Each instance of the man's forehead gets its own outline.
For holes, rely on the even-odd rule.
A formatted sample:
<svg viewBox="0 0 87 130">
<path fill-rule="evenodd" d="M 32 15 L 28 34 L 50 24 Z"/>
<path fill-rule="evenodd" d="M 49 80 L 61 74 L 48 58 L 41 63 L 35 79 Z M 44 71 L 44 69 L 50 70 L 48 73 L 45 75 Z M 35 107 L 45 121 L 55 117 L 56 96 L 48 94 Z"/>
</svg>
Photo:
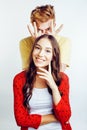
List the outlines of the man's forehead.
<svg viewBox="0 0 87 130">
<path fill-rule="evenodd" d="M 40 23 L 42 22 L 38 23 L 38 28 L 41 29 L 46 29 L 50 27 L 52 20 L 48 20 L 47 22 Z"/>
</svg>

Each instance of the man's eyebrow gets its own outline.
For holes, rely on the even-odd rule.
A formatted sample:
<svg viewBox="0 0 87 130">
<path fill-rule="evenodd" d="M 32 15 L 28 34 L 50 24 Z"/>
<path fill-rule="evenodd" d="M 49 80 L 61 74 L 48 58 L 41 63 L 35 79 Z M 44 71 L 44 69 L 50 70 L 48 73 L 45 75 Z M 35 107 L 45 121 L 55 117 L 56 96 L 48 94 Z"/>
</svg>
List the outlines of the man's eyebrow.
<svg viewBox="0 0 87 130">
<path fill-rule="evenodd" d="M 38 28 L 38 30 L 42 30 L 43 32 L 43 29 Z M 44 30 L 51 28 L 49 27 L 51 26 L 48 27 L 45 29 Z"/>
<path fill-rule="evenodd" d="M 36 46 L 40 46 L 37 42 L 35 45 Z"/>
</svg>

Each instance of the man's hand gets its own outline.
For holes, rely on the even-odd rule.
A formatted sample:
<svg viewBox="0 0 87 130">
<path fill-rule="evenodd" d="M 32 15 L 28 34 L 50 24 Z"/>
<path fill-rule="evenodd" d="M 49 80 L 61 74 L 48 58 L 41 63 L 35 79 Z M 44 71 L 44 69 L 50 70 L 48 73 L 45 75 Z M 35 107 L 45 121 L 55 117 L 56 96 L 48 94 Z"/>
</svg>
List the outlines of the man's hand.
<svg viewBox="0 0 87 130">
<path fill-rule="evenodd" d="M 36 24 L 36 22 L 34 22 L 34 27 L 33 25 L 34 31 L 32 31 L 32 30 L 30 26 L 31 25 L 27 25 L 28 30 L 32 37 L 35 39 L 39 36 L 41 35 L 41 31 L 38 31 Z"/>
<path fill-rule="evenodd" d="M 58 29 L 54 29 L 56 28 L 56 25 L 54 25 L 53 20 L 51 20 L 50 25 L 50 31 L 47 33 L 54 36 L 58 34 L 62 29 L 63 28 L 63 24 L 60 25 Z"/>
<path fill-rule="evenodd" d="M 53 20 L 50 20 L 50 24 L 49 27 L 50 29 L 49 30 L 45 30 L 45 33 L 51 35 L 55 36 L 56 35 L 62 30 L 63 26 L 63 24 L 60 25 L 58 29 L 55 29 L 56 26 L 54 25 Z M 40 36 L 44 34 L 44 32 L 43 34 L 39 28 L 39 32 L 36 24 L 36 22 L 34 22 L 33 25 L 33 31 L 30 26 L 31 25 L 27 25 L 28 30 L 32 37 L 35 39 Z"/>
</svg>

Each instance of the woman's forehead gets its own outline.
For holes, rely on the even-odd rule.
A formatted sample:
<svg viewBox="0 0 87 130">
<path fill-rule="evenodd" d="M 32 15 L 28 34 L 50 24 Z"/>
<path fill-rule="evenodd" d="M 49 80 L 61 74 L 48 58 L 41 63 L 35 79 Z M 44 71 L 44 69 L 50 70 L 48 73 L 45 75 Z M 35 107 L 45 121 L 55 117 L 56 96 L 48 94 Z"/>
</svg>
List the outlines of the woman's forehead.
<svg viewBox="0 0 87 130">
<path fill-rule="evenodd" d="M 52 48 L 52 46 L 50 40 L 46 38 L 44 38 L 40 39 L 37 43 L 37 45 L 39 45 L 45 48 Z"/>
</svg>

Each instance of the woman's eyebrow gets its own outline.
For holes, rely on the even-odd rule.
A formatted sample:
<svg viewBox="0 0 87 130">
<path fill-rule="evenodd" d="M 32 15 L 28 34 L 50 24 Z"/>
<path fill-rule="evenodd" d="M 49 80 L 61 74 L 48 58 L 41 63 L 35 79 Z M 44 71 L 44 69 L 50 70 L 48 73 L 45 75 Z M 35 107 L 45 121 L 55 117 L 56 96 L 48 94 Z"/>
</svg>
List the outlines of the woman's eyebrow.
<svg viewBox="0 0 87 130">
<path fill-rule="evenodd" d="M 50 47 L 46 47 L 46 49 L 52 50 L 52 48 Z"/>
<path fill-rule="evenodd" d="M 42 46 L 37 43 L 34 45 L 37 46 L 41 47 Z M 50 47 L 46 47 L 46 49 L 52 50 L 52 48 Z"/>
</svg>

